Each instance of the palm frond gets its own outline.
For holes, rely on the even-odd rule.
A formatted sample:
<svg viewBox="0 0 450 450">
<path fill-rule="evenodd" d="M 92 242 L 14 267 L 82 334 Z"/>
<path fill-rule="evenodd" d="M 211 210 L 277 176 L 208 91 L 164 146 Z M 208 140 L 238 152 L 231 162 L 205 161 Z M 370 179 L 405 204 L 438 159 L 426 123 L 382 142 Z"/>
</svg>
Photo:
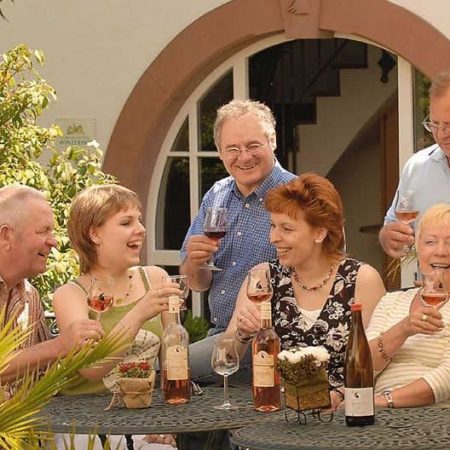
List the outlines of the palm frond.
<svg viewBox="0 0 450 450">
<path fill-rule="evenodd" d="M 28 373 L 20 380 L 20 386 L 14 396 L 0 404 L 0 448 L 7 448 L 13 450 L 25 449 L 30 439 L 30 434 L 37 425 L 44 427 L 37 415 L 41 408 L 65 385 L 74 379 L 80 369 L 97 364 L 110 362 L 116 358 L 109 356 L 118 352 L 126 345 L 127 339 L 126 333 L 107 336 L 99 342 L 91 342 L 78 351 L 74 350 L 64 358 L 52 364 L 40 378 L 36 373 Z M 12 351 L 16 348 L 17 342 L 22 342 L 26 337 L 27 333 L 19 329 L 12 330 L 9 322 L 6 327 L 15 337 L 14 346 L 10 342 L 8 334 L 6 350 L 0 333 L 0 355 L 7 359 L 11 357 Z"/>
<path fill-rule="evenodd" d="M 415 249 L 413 247 L 412 251 L 411 251 L 401 258 L 397 258 L 392 260 L 388 266 L 386 270 L 386 274 L 388 278 L 393 279 L 400 273 L 402 267 L 405 267 L 412 263 L 412 262 L 417 261 L 417 254 Z"/>
</svg>

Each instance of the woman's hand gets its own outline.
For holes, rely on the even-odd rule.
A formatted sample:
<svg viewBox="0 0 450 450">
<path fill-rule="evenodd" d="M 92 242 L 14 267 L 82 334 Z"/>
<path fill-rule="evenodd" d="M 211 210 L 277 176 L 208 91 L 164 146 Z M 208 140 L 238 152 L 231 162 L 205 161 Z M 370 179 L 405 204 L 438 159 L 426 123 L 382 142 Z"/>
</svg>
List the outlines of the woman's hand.
<svg viewBox="0 0 450 450">
<path fill-rule="evenodd" d="M 249 336 L 254 334 L 259 331 L 260 327 L 260 314 L 259 309 L 254 303 L 248 302 L 238 311 L 236 318 L 236 326 L 240 334 Z"/>
<path fill-rule="evenodd" d="M 165 283 L 164 285 L 148 291 L 146 295 L 140 300 L 137 306 L 142 310 L 147 320 L 152 318 L 164 311 L 167 311 L 169 307 L 169 297 L 174 296 L 181 298 L 182 293 L 177 283 Z"/>
<path fill-rule="evenodd" d="M 423 306 L 419 303 L 416 307 L 412 308 L 410 314 L 405 319 L 406 332 L 408 336 L 412 336 L 416 334 L 421 334 L 432 335 L 442 330 L 444 323 L 442 319 L 442 314 L 436 309 L 432 307 Z"/>
</svg>

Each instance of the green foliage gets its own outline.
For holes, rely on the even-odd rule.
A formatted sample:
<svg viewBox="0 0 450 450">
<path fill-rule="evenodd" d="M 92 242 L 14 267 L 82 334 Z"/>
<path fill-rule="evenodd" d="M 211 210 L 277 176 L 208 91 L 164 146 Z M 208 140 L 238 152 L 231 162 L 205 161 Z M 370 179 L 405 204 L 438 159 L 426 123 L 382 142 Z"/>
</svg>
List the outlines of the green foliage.
<svg viewBox="0 0 450 450">
<path fill-rule="evenodd" d="M 79 147 L 70 147 L 59 154 L 55 148 L 55 139 L 63 133 L 58 126 L 52 125 L 47 128 L 38 125 L 37 120 L 52 101 L 56 100 L 55 91 L 40 75 L 36 68 L 44 63 L 44 56 L 42 52 L 28 49 L 25 45 L 21 45 L 3 54 L 0 64 L 0 187 L 16 183 L 31 186 L 45 193 L 55 212 L 55 236 L 58 242 L 58 249 L 54 249 L 49 257 L 47 273 L 37 277 L 33 282 L 47 306 L 52 292 L 60 285 L 78 275 L 78 265 L 76 257 L 70 247 L 66 231 L 66 224 L 71 201 L 78 192 L 91 185 L 115 182 L 113 177 L 100 171 L 102 152 L 93 144 L 90 150 Z M 50 161 L 44 164 L 40 162 L 41 156 Z"/>
<path fill-rule="evenodd" d="M 209 327 L 208 322 L 204 318 L 200 317 L 192 317 L 192 311 L 188 310 L 185 318 L 183 324 L 188 332 L 190 339 L 190 343 L 196 342 L 206 337 Z"/>
<path fill-rule="evenodd" d="M 41 408 L 67 383 L 73 380 L 80 369 L 104 361 L 110 362 L 111 358 L 108 356 L 123 349 L 126 341 L 126 334 L 108 335 L 98 343 L 94 342 L 89 343 L 79 351 L 74 351 L 62 359 L 52 364 L 42 376 L 38 378 L 35 373 L 28 373 L 23 377 L 16 393 L 10 399 L 0 398 L 0 448 L 5 448 L 13 450 L 19 450 L 38 447 L 34 445 L 39 437 L 48 438 L 48 433 L 39 433 L 35 431 L 37 426 L 41 429 L 46 428 L 42 418 L 36 416 Z M 18 342 L 23 342 L 28 332 L 18 327 L 12 328 L 13 318 L 4 327 L 0 328 L 0 372 L 4 369 L 11 357 L 12 353 L 17 347 Z M 4 322 L 3 312 L 0 316 L 0 323 Z"/>
</svg>

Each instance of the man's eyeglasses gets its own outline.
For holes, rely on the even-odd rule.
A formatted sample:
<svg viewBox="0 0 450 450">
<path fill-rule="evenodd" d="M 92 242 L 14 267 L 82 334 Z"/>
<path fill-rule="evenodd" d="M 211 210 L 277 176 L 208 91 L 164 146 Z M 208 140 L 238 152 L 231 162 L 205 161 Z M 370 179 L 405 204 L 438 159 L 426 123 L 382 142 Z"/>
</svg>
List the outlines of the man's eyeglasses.
<svg viewBox="0 0 450 450">
<path fill-rule="evenodd" d="M 225 158 L 230 159 L 236 159 L 241 155 L 244 150 L 252 156 L 258 155 L 267 142 L 262 143 L 254 142 L 242 148 L 236 147 L 229 147 L 223 150 L 222 149 L 222 154 Z"/>
<path fill-rule="evenodd" d="M 443 132 L 444 132 L 450 129 L 450 122 L 443 122 L 441 123 L 433 121 L 430 120 L 429 116 L 427 116 L 422 122 L 423 127 L 428 131 L 434 133 L 435 133 L 439 130 Z"/>
</svg>

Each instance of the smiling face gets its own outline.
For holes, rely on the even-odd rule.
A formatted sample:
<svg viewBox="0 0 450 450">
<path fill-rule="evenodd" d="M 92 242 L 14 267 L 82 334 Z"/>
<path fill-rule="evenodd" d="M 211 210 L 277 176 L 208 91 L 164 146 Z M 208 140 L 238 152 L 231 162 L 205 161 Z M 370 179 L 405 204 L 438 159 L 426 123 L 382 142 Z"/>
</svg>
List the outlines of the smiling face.
<svg viewBox="0 0 450 450">
<path fill-rule="evenodd" d="M 142 215 L 140 209 L 133 207 L 127 207 L 110 216 L 101 226 L 92 228 L 91 233 L 91 238 L 97 245 L 97 254 L 98 264 L 103 267 L 114 268 L 118 269 L 127 268 L 139 264 L 139 256 L 145 237 L 145 228 L 142 223 Z"/>
<path fill-rule="evenodd" d="M 441 124 L 445 123 L 450 124 L 450 89 L 447 89 L 442 95 L 430 97 L 430 120 Z M 432 133 L 436 142 L 444 152 L 449 159 L 450 157 L 450 126 L 448 126 L 446 130 L 439 129 Z"/>
<path fill-rule="evenodd" d="M 31 278 L 46 271 L 47 258 L 52 248 L 57 246 L 56 240 L 53 235 L 54 225 L 54 217 L 50 206 L 46 201 L 36 198 L 27 199 L 25 219 L 14 228 L 11 243 L 11 249 L 17 269 L 17 273 L 23 278 Z"/>
<path fill-rule="evenodd" d="M 450 220 L 445 223 L 435 224 L 427 224 L 422 227 L 416 243 L 419 265 L 421 272 L 426 273 L 435 268 L 442 268 L 447 289 L 450 289 Z"/>
<path fill-rule="evenodd" d="M 246 196 L 252 193 L 263 181 L 270 173 L 274 165 L 274 151 L 276 146 L 274 132 L 268 136 L 268 132 L 261 122 L 254 114 L 249 113 L 239 117 L 233 117 L 226 120 L 222 126 L 220 136 L 220 148 L 219 155 L 228 173 L 234 178 L 241 193 Z M 236 148 L 242 150 L 239 156 L 231 158 L 227 156 L 227 149 Z M 253 155 L 249 151 L 245 151 L 253 145 L 260 145 L 258 152 Z"/>
<path fill-rule="evenodd" d="M 282 265 L 290 267 L 301 267 L 306 262 L 311 261 L 322 253 L 322 242 L 327 232 L 323 229 L 314 228 L 304 219 L 304 215 L 300 210 L 296 219 L 281 213 L 270 213 L 271 221 L 270 241 L 276 248 L 278 257 Z"/>
</svg>

